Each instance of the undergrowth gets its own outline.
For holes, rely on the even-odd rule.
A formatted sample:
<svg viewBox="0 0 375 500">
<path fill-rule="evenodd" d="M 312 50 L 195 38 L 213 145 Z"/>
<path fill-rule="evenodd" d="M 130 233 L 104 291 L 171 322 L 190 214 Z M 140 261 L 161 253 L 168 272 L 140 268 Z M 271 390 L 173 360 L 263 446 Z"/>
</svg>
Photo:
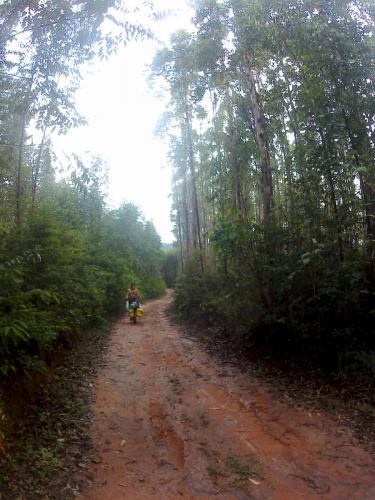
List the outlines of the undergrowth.
<svg viewBox="0 0 375 500">
<path fill-rule="evenodd" d="M 62 353 L 61 357 L 41 384 L 36 395 L 25 398 L 25 388 L 19 388 L 16 394 L 9 395 L 10 391 L 2 389 L 6 396 L 5 401 L 9 412 L 5 428 L 5 449 L 0 458 L 0 498 L 23 500 L 46 499 L 73 499 L 79 490 L 79 480 L 74 480 L 74 476 L 80 471 L 80 463 L 90 450 L 91 445 L 88 435 L 88 428 L 90 421 L 88 406 L 92 398 L 92 379 L 100 364 L 100 360 L 108 337 L 107 330 L 102 329 L 88 335 L 82 335 L 76 343 Z"/>
</svg>

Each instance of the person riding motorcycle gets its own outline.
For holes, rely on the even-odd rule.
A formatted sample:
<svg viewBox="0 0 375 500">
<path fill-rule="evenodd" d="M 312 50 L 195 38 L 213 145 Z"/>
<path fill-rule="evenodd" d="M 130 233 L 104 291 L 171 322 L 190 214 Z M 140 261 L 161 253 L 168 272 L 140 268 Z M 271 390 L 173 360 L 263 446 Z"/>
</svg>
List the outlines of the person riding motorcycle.
<svg viewBox="0 0 375 500">
<path fill-rule="evenodd" d="M 134 312 L 135 318 L 137 314 L 137 309 L 139 308 L 140 302 L 140 295 L 138 289 L 134 286 L 133 282 L 127 292 L 127 296 L 128 306 L 129 310 L 133 308 Z"/>
</svg>

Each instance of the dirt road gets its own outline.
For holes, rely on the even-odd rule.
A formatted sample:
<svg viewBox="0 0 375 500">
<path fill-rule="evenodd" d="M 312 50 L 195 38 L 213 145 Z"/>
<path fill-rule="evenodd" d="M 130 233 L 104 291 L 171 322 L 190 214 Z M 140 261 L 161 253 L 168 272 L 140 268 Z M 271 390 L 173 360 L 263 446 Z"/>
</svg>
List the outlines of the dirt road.
<svg viewBox="0 0 375 500">
<path fill-rule="evenodd" d="M 323 414 L 293 410 L 269 394 L 265 386 L 232 367 L 222 366 L 192 341 L 181 336 L 176 327 L 170 324 L 164 311 L 170 300 L 170 295 L 146 305 L 144 321 L 132 326 L 125 317 L 116 324 L 104 366 L 95 383 L 96 399 L 92 429 L 92 437 L 97 455 L 91 466 L 92 484 L 81 494 L 85 500 L 210 499 L 270 499 L 274 500 L 339 499 L 375 499 L 375 464 L 369 455 L 356 444 L 348 430 L 340 427 Z"/>
</svg>

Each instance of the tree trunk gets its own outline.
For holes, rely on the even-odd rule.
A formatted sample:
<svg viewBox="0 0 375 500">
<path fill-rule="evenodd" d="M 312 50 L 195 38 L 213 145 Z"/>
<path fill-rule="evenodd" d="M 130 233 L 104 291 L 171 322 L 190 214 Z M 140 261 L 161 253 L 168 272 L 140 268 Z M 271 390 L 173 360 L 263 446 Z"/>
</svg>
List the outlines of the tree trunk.
<svg viewBox="0 0 375 500">
<path fill-rule="evenodd" d="M 231 103 L 228 80 L 225 76 L 225 106 L 228 122 L 228 128 L 230 140 L 230 164 L 233 175 L 234 194 L 233 198 L 234 202 L 234 206 L 242 218 L 246 218 L 246 208 L 243 204 L 242 186 L 241 179 L 241 166 L 238 158 L 238 154 L 236 146 L 237 140 L 237 135 L 234 120 L 232 103 Z"/>
<path fill-rule="evenodd" d="M 271 216 L 273 205 L 273 197 L 272 174 L 270 161 L 269 146 L 265 126 L 264 116 L 259 97 L 256 85 L 256 75 L 255 70 L 252 69 L 249 59 L 247 59 L 247 74 L 249 81 L 249 88 L 256 135 L 256 140 L 259 151 L 261 164 L 261 189 L 263 200 L 263 216 L 264 222 L 268 222 Z"/>
<path fill-rule="evenodd" d="M 42 138 L 38 149 L 38 153 L 36 161 L 35 166 L 32 173 L 32 198 L 31 211 L 33 212 L 35 207 L 35 203 L 36 197 L 37 187 L 39 176 L 41 161 L 42 154 L 44 146 L 46 136 L 46 132 L 48 127 L 48 121 L 47 123 L 44 127 Z"/>
<path fill-rule="evenodd" d="M 22 187 L 21 189 L 22 181 L 22 164 L 23 158 L 26 129 L 27 119 L 29 110 L 31 93 L 36 69 L 34 69 L 30 78 L 26 93 L 22 116 L 21 119 L 20 131 L 19 148 L 16 167 L 16 211 L 15 215 L 16 221 L 16 225 L 20 227 L 21 221 L 21 203 Z"/>
<path fill-rule="evenodd" d="M 21 121 L 20 130 L 19 147 L 16 168 L 16 194 L 15 192 L 16 200 L 16 211 L 15 215 L 17 227 L 21 224 L 21 199 L 22 167 L 23 153 L 24 149 L 25 133 L 27 119 L 28 107 L 25 109 Z"/>
<path fill-rule="evenodd" d="M 180 253 L 180 267 L 182 271 L 184 267 L 183 248 L 183 240 L 181 222 L 181 217 L 179 200 L 178 199 L 177 206 L 177 220 L 178 234 Z"/>
<path fill-rule="evenodd" d="M 185 227 L 184 230 L 186 253 L 188 255 L 190 255 L 191 250 L 190 233 L 190 222 L 188 202 L 187 183 L 187 181 L 186 172 L 184 173 L 183 188 L 183 201 L 184 223 Z"/>
<path fill-rule="evenodd" d="M 185 127 L 186 137 L 188 156 L 189 168 L 191 177 L 192 189 L 193 213 L 193 217 L 195 224 L 195 240 L 199 250 L 199 255 L 201 268 L 202 274 L 204 270 L 203 255 L 203 250 L 201 234 L 201 229 L 198 200 L 196 179 L 195 170 L 195 165 L 193 144 L 192 133 L 191 112 L 186 105 L 185 123 Z"/>
<path fill-rule="evenodd" d="M 362 130 L 354 132 L 350 122 L 349 116 L 343 110 L 343 117 L 357 168 L 358 175 L 363 203 L 364 216 L 367 236 L 367 257 L 368 261 L 367 265 L 368 275 L 369 279 L 374 280 L 375 226 L 375 168 L 373 154 L 365 126 L 358 126 Z M 365 167 L 365 172 L 363 172 L 363 167 Z M 360 120 L 358 116 L 355 119 Z"/>
<path fill-rule="evenodd" d="M 338 242 L 338 248 L 339 256 L 341 263 L 344 259 L 343 247 L 342 234 L 342 229 L 341 222 L 337 206 L 334 183 L 332 173 L 330 161 L 331 161 L 329 152 L 324 135 L 322 130 L 319 127 L 319 134 L 321 139 L 326 173 L 329 188 L 330 198 L 333 210 L 336 227 Z"/>
</svg>

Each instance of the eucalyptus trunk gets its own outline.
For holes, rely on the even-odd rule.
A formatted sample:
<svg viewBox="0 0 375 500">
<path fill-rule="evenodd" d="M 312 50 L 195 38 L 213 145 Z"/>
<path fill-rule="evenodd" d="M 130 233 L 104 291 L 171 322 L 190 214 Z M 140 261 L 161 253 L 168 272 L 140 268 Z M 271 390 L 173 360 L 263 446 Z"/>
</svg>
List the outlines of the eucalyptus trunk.
<svg viewBox="0 0 375 500">
<path fill-rule="evenodd" d="M 200 262 L 202 272 L 204 271 L 202 238 L 201 233 L 201 226 L 197 191 L 197 187 L 195 167 L 194 151 L 192 133 L 192 121 L 191 112 L 188 107 L 186 107 L 185 122 L 186 142 L 188 155 L 188 160 L 191 179 L 192 191 L 193 210 L 194 228 L 195 226 L 194 236 L 195 246 L 198 246 Z"/>
<path fill-rule="evenodd" d="M 247 74 L 249 82 L 249 89 L 256 136 L 256 140 L 259 152 L 261 165 L 261 189 L 263 200 L 263 217 L 265 224 L 269 221 L 271 217 L 273 205 L 273 195 L 272 174 L 269 147 L 264 116 L 257 88 L 257 76 L 255 70 L 251 67 L 249 59 L 247 59 Z"/>
</svg>

